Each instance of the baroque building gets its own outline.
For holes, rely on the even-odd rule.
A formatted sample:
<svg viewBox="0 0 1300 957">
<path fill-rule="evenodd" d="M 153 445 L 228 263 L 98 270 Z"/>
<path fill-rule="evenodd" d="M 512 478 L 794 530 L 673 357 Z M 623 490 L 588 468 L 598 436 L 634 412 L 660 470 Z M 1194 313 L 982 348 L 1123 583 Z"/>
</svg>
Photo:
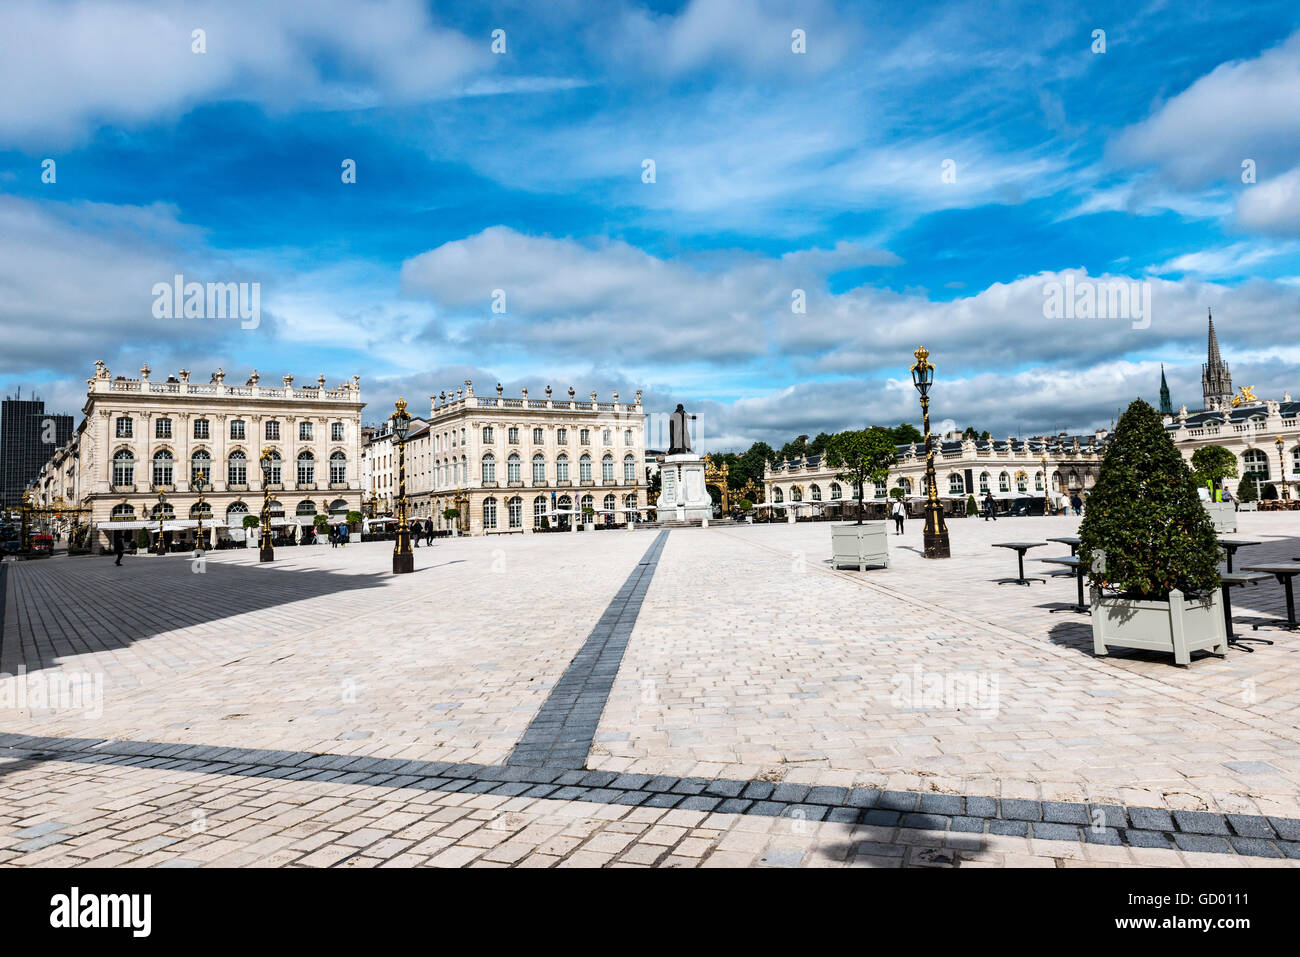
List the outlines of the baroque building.
<svg viewBox="0 0 1300 957">
<path fill-rule="evenodd" d="M 312 524 L 318 514 L 342 523 L 348 511 L 361 510 L 361 402 L 358 376 L 329 390 L 322 375 L 314 385 L 294 387 L 292 376 L 284 375 L 281 386 L 263 387 L 255 370 L 242 385 L 227 384 L 219 368 L 206 384 L 192 382 L 186 369 L 162 381 L 151 380 L 147 364 L 137 378 L 113 377 L 104 362 L 96 362 L 81 420 L 71 439 L 48 460 L 33 486 L 36 502 L 48 505 L 60 497 L 69 505 L 86 507 L 94 544 L 111 548 L 113 532 L 161 531 L 174 546 L 192 543 L 200 519 L 208 542 L 223 538 L 241 541 L 244 515 L 260 515 L 264 488 L 259 460 L 263 447 L 271 450 L 273 463 L 268 485 L 272 523 L 282 531 Z M 204 479 L 201 494 L 195 486 L 198 478 Z"/>
<path fill-rule="evenodd" d="M 632 404 L 623 402 L 616 391 L 609 402 L 600 402 L 594 392 L 580 401 L 571 387 L 567 397 L 555 398 L 549 385 L 544 398 L 530 397 L 526 388 L 518 397 L 506 397 L 498 384 L 495 395 L 475 395 L 471 379 L 463 387 L 431 397 L 430 416 L 413 422 L 405 444 L 408 518 L 431 519 L 438 530 L 456 528 L 468 534 L 529 533 L 546 528 L 570 528 L 578 513 L 591 508 L 589 520 L 599 524 L 622 524 L 628 515 L 645 507 L 645 417 L 639 389 Z M 378 514 L 393 513 L 397 487 L 397 451 L 387 422 L 372 435 L 364 450 L 368 503 L 373 495 Z M 458 520 L 443 517 L 450 508 L 460 512 Z"/>
</svg>

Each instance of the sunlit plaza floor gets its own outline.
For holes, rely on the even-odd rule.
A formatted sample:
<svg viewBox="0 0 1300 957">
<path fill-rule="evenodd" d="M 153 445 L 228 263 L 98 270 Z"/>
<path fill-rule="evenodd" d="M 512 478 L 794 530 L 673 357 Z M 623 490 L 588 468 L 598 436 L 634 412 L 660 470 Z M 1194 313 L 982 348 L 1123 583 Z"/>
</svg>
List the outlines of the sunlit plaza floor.
<svg viewBox="0 0 1300 957">
<path fill-rule="evenodd" d="M 1056 543 L 1031 550 L 1025 568 L 1045 583 L 995 585 L 1016 571 L 1016 554 L 991 545 L 1074 534 L 1079 518 L 954 519 L 950 560 L 923 559 L 920 521 L 890 539 L 889 569 L 832 570 L 827 522 L 455 539 L 417 550 L 415 574 L 392 576 L 388 543 L 284 548 L 265 566 L 254 551 L 209 552 L 201 570 L 185 556 L 57 559 L 5 564 L 1 672 L 24 675 L 26 700 L 0 700 L 0 865 L 906 866 L 1293 865 L 1300 859 L 1300 637 L 1272 628 L 1257 633 L 1277 641 L 1176 667 L 1169 655 L 1122 651 L 1095 658 L 1088 615 L 1056 610 L 1074 601 L 1075 582 L 1034 559 L 1070 554 Z M 1300 556 L 1300 515 L 1243 512 L 1237 536 L 1263 543 L 1237 552 L 1236 567 Z M 1283 590 L 1273 579 L 1233 590 L 1237 617 L 1284 615 Z M 103 689 L 92 701 L 53 709 L 31 699 L 30 688 L 57 689 L 56 678 Z"/>
</svg>

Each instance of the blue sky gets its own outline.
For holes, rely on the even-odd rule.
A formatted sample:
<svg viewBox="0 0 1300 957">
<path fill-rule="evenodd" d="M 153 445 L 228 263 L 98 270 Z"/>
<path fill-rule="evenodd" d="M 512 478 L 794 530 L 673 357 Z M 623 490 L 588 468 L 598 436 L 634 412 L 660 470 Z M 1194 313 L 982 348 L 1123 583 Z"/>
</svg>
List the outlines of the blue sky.
<svg viewBox="0 0 1300 957">
<path fill-rule="evenodd" d="M 1136 394 L 1154 400 L 1163 361 L 1178 403 L 1197 409 L 1208 307 L 1237 381 L 1273 397 L 1298 386 L 1300 303 L 1300 9 L 1293 3 L 1050 4 L 882 4 L 743 1 L 441 4 L 331 1 L 319 4 L 53 2 L 0 11 L 0 285 L 0 387 L 35 389 L 63 410 L 79 407 L 94 359 L 105 359 L 116 374 L 225 371 L 336 381 L 360 373 L 369 420 L 383 416 L 399 393 L 423 409 L 429 395 L 473 378 L 478 388 L 645 391 L 648 406 L 666 411 L 679 401 L 700 412 L 704 442 L 713 448 L 917 417 L 907 374 L 912 349 L 925 342 L 938 366 L 937 416 L 1007 434 L 1102 426 Z M 154 319 L 152 286 L 180 272 L 190 280 L 260 282 L 262 315 L 256 330 L 222 319 Z M 1065 278 L 1150 284 L 1151 320 L 1047 317 L 1044 288 Z M 357 182 L 341 182 L 342 160 L 356 160 Z M 505 53 L 492 52 L 493 30 L 505 30 Z M 505 314 L 492 313 L 494 289 L 505 292 Z M 193 30 L 203 29 L 207 52 L 193 52 Z M 55 182 L 41 181 L 45 159 L 55 161 Z"/>
</svg>

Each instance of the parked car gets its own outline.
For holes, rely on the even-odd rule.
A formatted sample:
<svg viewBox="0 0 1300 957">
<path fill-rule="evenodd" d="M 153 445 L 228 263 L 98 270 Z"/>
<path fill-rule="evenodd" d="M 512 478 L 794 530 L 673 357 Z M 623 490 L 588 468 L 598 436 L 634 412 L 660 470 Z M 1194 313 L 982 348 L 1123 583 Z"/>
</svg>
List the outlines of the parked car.
<svg viewBox="0 0 1300 957">
<path fill-rule="evenodd" d="M 1044 498 L 1019 497 L 1012 500 L 1005 513 L 1012 516 L 1044 516 Z"/>
</svg>

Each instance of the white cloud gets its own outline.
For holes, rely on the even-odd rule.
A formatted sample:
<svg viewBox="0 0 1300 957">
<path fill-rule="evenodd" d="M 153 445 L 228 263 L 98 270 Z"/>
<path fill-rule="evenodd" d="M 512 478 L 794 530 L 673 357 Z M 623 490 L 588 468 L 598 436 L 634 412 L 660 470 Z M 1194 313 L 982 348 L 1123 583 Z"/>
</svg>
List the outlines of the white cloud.
<svg viewBox="0 0 1300 957">
<path fill-rule="evenodd" d="M 1265 233 L 1289 236 L 1300 236 L 1300 165 L 1278 176 L 1262 178 L 1242 191 L 1237 208 L 1237 222 L 1242 227 Z"/>
</svg>

